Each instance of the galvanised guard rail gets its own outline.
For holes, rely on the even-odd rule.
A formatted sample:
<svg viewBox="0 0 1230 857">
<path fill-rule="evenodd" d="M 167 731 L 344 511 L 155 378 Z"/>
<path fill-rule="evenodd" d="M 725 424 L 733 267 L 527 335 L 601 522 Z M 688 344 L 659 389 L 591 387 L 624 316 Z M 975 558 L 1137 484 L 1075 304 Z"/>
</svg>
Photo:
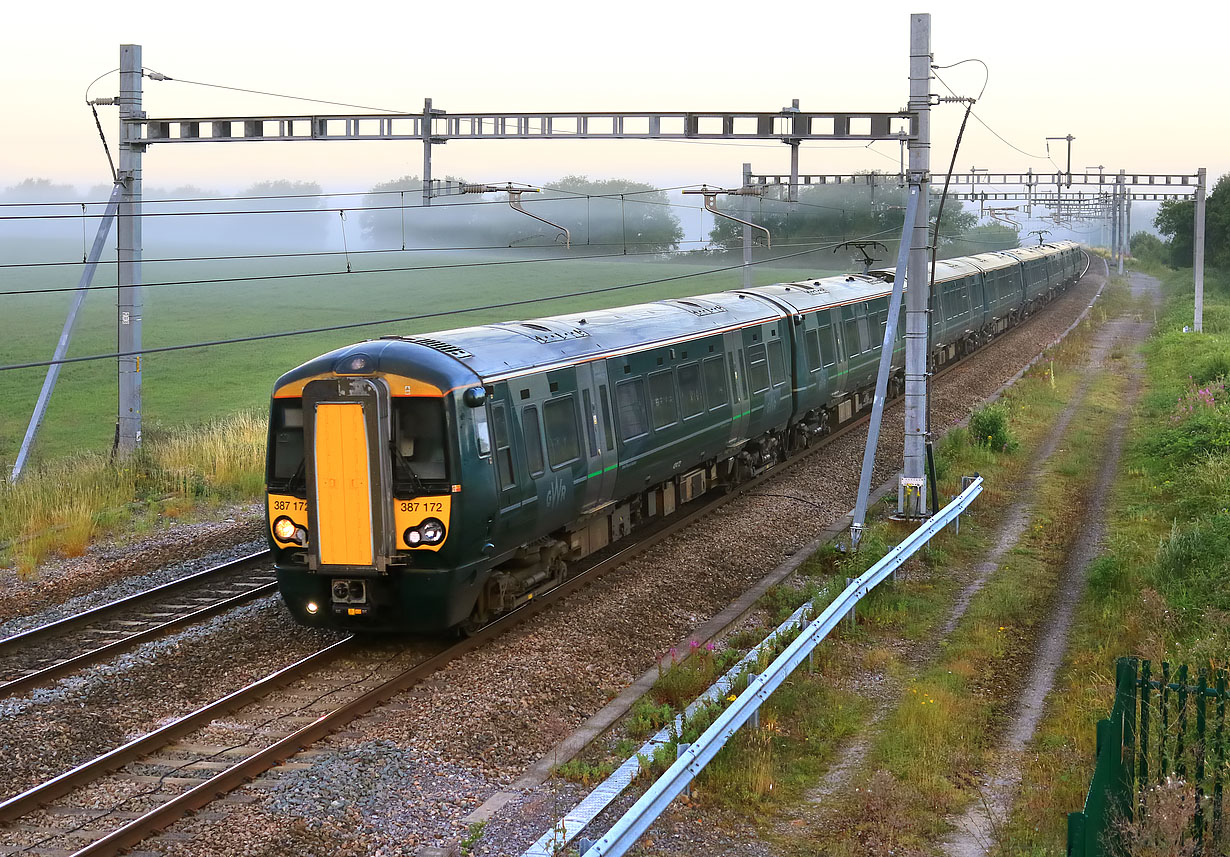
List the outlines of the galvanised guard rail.
<svg viewBox="0 0 1230 857">
<path fill-rule="evenodd" d="M 658 748 L 679 740 L 685 723 L 707 705 L 716 703 L 725 698 L 741 674 L 759 663 L 762 651 L 773 649 L 778 638 L 799 626 L 812 609 L 812 603 L 805 603 L 798 608 L 771 634 L 736 663 L 677 717 L 675 723 L 667 725 L 651 737 L 607 778 L 523 853 L 520 857 L 553 857 L 586 827 L 636 779 L 641 769 L 641 757 L 652 759 Z"/>
<path fill-rule="evenodd" d="M 617 857 L 626 853 L 673 799 L 683 792 L 741 726 L 754 716 L 761 705 L 855 607 L 860 600 L 887 578 L 943 528 L 956 520 L 982 491 L 983 479 L 976 476 L 951 503 L 908 536 L 865 573 L 851 582 L 774 661 L 765 671 L 750 682 L 746 689 L 611 828 L 581 853 L 586 857 Z"/>
</svg>

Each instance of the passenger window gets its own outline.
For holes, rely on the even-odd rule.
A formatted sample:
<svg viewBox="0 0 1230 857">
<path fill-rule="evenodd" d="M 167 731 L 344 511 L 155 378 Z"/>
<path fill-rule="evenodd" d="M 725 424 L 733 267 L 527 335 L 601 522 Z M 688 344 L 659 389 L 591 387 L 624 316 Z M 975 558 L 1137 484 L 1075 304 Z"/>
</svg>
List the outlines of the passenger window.
<svg viewBox="0 0 1230 857">
<path fill-rule="evenodd" d="M 766 360 L 765 347 L 762 343 L 750 346 L 746 349 L 750 368 L 749 376 L 752 393 L 761 393 L 769 387 L 769 381 L 768 368 Z"/>
<path fill-rule="evenodd" d="M 725 378 L 724 361 L 721 355 L 709 358 L 704 361 L 704 376 L 706 391 L 706 399 L 709 410 L 728 404 L 728 398 Z"/>
<path fill-rule="evenodd" d="M 862 352 L 858 320 L 852 307 L 844 307 L 843 312 L 843 328 L 845 349 L 847 358 L 854 357 Z"/>
<path fill-rule="evenodd" d="M 506 489 L 515 486 L 515 480 L 506 413 L 503 404 L 498 404 L 492 407 L 492 417 L 495 440 L 497 468 L 501 489 Z"/>
<path fill-rule="evenodd" d="M 823 365 L 827 367 L 835 364 L 837 359 L 833 328 L 829 325 L 825 325 L 819 329 L 818 333 Z"/>
<path fill-rule="evenodd" d="M 544 465 L 540 424 L 536 407 L 528 407 L 522 411 L 522 427 L 525 443 L 527 462 L 531 476 L 540 476 L 544 471 Z"/>
<path fill-rule="evenodd" d="M 586 427 L 586 431 L 589 447 L 589 454 L 591 457 L 596 456 L 598 452 L 596 436 L 596 426 L 597 418 L 593 410 L 591 395 L 587 388 L 582 391 L 584 409 L 582 417 Z"/>
<path fill-rule="evenodd" d="M 673 370 L 666 370 L 649 375 L 649 387 L 653 425 L 655 429 L 661 429 L 678 421 L 678 410 L 675 396 Z"/>
<path fill-rule="evenodd" d="M 868 312 L 869 331 L 873 341 L 868 345 L 869 350 L 882 348 L 887 321 L 888 307 L 888 298 L 881 298 L 870 302 Z"/>
<path fill-rule="evenodd" d="M 690 363 L 678 367 L 678 379 L 680 394 L 681 408 L 684 419 L 700 414 L 705 410 L 704 392 L 701 379 L 700 363 Z"/>
<path fill-rule="evenodd" d="M 781 340 L 771 340 L 768 344 L 769 367 L 774 386 L 780 386 L 787 380 L 784 361 L 783 348 Z"/>
<path fill-rule="evenodd" d="M 810 371 L 815 371 L 822 366 L 820 349 L 819 334 L 818 329 L 813 329 L 807 332 L 805 339 L 808 363 Z"/>
<path fill-rule="evenodd" d="M 615 444 L 612 435 L 612 427 L 608 391 L 606 385 L 600 385 L 599 390 L 601 403 L 603 427 L 607 450 L 611 451 L 615 451 Z"/>
<path fill-rule="evenodd" d="M 625 441 L 648 434 L 648 425 L 645 414 L 644 398 L 644 378 L 635 378 L 619 382 L 616 387 L 616 394 L 620 433 Z"/>
<path fill-rule="evenodd" d="M 577 460 L 580 456 L 576 418 L 576 411 L 572 395 L 545 402 L 543 409 L 548 459 L 552 468 L 556 469 Z"/>
</svg>

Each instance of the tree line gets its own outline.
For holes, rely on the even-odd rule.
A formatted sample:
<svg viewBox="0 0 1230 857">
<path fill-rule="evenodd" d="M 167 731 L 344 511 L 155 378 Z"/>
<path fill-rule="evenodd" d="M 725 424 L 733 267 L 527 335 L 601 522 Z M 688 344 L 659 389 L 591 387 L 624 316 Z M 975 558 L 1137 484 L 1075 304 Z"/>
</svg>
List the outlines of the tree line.
<svg viewBox="0 0 1230 857">
<path fill-rule="evenodd" d="M 628 179 L 568 175 L 523 195 L 520 202 L 541 221 L 509 208 L 507 192 L 462 193 L 466 178 L 448 175 L 434 187 L 431 209 L 422 207 L 422 182 L 419 176 L 407 175 L 374 185 L 356 201 L 355 196 L 323 197 L 319 182 L 278 179 L 252 183 L 229 199 L 215 190 L 191 185 L 172 187 L 144 186 L 145 212 L 202 216 L 148 217 L 143 228 L 147 244 L 265 247 L 321 250 L 423 248 L 467 250 L 542 247 L 565 253 L 566 240 L 574 253 L 651 254 L 681 250 L 684 234 L 675 204 L 665 191 Z M 764 197 L 721 196 L 718 209 L 769 228 L 775 249 L 781 253 L 868 237 L 884 242 L 876 264 L 891 265 L 904 217 L 905 194 L 890 177 L 870 173 L 868 182 L 850 185 L 803 188 L 795 204 L 779 198 L 783 189 L 770 189 Z M 977 225 L 977 217 L 955 202 L 944 207 L 940 244 L 941 257 L 1003 249 L 1018 245 L 1017 231 L 999 224 Z M 78 195 L 74 187 L 41 179 L 29 179 L 0 191 L 0 200 L 15 202 L 71 202 Z M 707 237 L 705 252 L 738 252 L 742 244 L 742 225 L 717 216 Z M 857 269 L 861 254 L 843 249 L 828 267 Z M 63 220 L 46 222 L 47 235 L 81 229 Z M 111 192 L 106 184 L 88 190 L 88 200 L 101 203 Z M 938 200 L 931 199 L 930 218 L 938 216 Z M 248 212 L 205 216 L 207 212 Z M 31 206 L 30 214 L 49 213 Z"/>
<path fill-rule="evenodd" d="M 1131 254 L 1138 258 L 1154 260 L 1177 267 L 1190 267 L 1194 263 L 1195 199 L 1163 200 L 1154 219 L 1154 227 L 1166 240 L 1145 232 L 1137 232 L 1130 237 Z M 1216 182 L 1206 198 L 1205 223 L 1205 251 L 1206 265 L 1230 271 L 1230 174 L 1225 174 Z"/>
</svg>

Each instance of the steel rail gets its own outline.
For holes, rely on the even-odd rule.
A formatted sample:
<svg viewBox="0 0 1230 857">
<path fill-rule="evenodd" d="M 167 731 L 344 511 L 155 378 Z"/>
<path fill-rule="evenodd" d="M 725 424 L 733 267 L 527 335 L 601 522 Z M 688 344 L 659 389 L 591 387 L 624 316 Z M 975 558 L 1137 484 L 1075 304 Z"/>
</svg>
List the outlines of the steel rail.
<svg viewBox="0 0 1230 857">
<path fill-rule="evenodd" d="M 620 565 L 752 489 L 762 487 L 761 480 L 752 480 L 690 511 L 597 562 L 550 591 L 530 601 L 439 654 L 416 665 L 251 756 L 74 853 L 73 857 L 122 853 L 154 833 L 260 775 L 321 738 L 418 683 L 456 659 L 481 646 L 584 587 Z M 352 636 L 318 653 L 132 742 L 0 804 L 0 823 L 17 819 L 123 765 L 131 763 L 233 709 L 299 676 L 331 650 L 335 658 L 341 645 L 354 645 Z M 857 419 L 785 464 L 792 466 L 861 423 Z"/>
<path fill-rule="evenodd" d="M 54 633 L 84 624 L 88 624 L 108 612 L 130 607 L 163 594 L 188 586 L 212 575 L 224 573 L 244 563 L 268 556 L 270 552 L 266 549 L 152 588 L 90 609 L 77 614 L 0 639 L 0 654 L 4 653 L 5 649 L 18 643 L 26 643 Z"/>
<path fill-rule="evenodd" d="M 270 582 L 191 612 L 58 662 L 20 677 L 0 684 L 0 700 L 71 673 L 85 666 L 102 661 L 148 640 L 162 636 L 178 628 L 191 625 L 203 619 L 273 592 L 277 587 L 276 582 Z"/>
<path fill-rule="evenodd" d="M 269 582 L 169 620 L 133 633 L 0 684 L 0 700 L 65 675 L 90 664 L 99 662 L 144 642 L 268 594 L 276 588 L 276 582 Z M 106 621 L 106 617 L 202 582 L 210 577 L 223 575 L 269 555 L 267 550 L 249 555 L 159 586 L 12 636 L 0 641 L 0 655 L 7 656 L 38 641 L 99 621 Z"/>
<path fill-rule="evenodd" d="M 232 711 L 239 706 L 258 698 L 345 653 L 356 646 L 352 635 L 329 646 L 168 724 L 0 803 L 0 822 L 10 822 L 36 810 L 47 803 L 97 779 L 105 774 L 152 752 Z"/>
</svg>

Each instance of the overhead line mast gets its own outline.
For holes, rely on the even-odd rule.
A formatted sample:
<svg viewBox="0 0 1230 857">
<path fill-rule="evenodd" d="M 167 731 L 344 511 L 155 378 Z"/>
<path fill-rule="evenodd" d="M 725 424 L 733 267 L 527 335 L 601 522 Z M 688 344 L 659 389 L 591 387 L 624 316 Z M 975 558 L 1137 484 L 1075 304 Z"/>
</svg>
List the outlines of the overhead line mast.
<svg viewBox="0 0 1230 857">
<path fill-rule="evenodd" d="M 133 452 L 141 441 L 141 159 L 147 147 L 154 144 L 352 140 L 422 141 L 423 148 L 423 206 L 429 206 L 434 195 L 431 149 L 450 140 L 641 139 L 676 140 L 776 140 L 790 145 L 792 185 L 797 186 L 799 145 L 804 141 L 909 141 L 916 136 L 918 118 L 913 112 L 800 111 L 797 100 L 775 112 L 737 111 L 507 112 L 448 113 L 425 99 L 422 113 L 354 113 L 175 118 L 148 118 L 142 110 L 142 77 L 169 82 L 174 77 L 143 69 L 141 45 L 121 45 L 121 62 L 119 183 L 122 188 L 118 217 L 119 259 L 118 353 L 134 355 L 120 358 L 116 447 L 121 454 Z M 745 265 L 751 256 L 745 248 Z"/>
<path fill-rule="evenodd" d="M 142 49 L 140 45 L 122 45 L 120 61 L 120 133 L 117 181 L 122 188 L 117 217 L 118 290 L 117 295 L 117 352 L 131 355 L 118 358 L 118 400 L 115 448 L 122 455 L 130 454 L 139 446 L 141 438 L 142 383 L 141 364 L 143 300 L 141 291 L 142 273 L 142 156 L 146 147 L 140 140 L 135 123 L 145 118 L 142 108 Z"/>
</svg>

